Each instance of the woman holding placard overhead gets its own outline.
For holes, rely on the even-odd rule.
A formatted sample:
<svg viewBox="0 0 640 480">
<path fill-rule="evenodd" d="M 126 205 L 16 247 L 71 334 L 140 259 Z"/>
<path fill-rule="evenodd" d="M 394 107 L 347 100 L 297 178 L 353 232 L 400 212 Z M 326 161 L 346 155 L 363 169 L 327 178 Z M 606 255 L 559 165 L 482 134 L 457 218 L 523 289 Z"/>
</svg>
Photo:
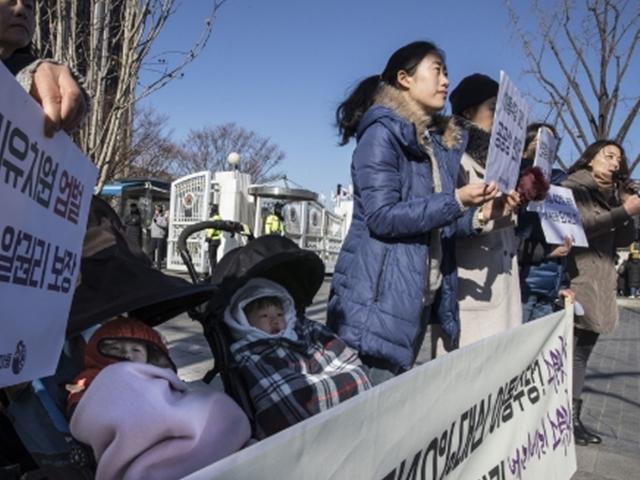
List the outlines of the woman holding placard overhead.
<svg viewBox="0 0 640 480">
<path fill-rule="evenodd" d="M 477 222 L 483 233 L 473 238 L 458 238 L 456 249 L 459 283 L 458 295 L 460 311 L 460 338 L 459 345 L 452 344 L 442 335 L 437 325 L 432 330 L 432 354 L 438 356 L 458 347 L 467 345 L 481 339 L 501 332 L 522 323 L 522 317 L 517 258 L 517 243 L 512 215 L 491 222 L 480 214 Z M 470 137 L 462 158 L 458 181 L 458 187 L 484 181 L 487 157 L 497 100 L 499 84 L 488 76 L 477 73 L 463 79 L 453 91 L 450 97 L 452 112 L 459 119 Z"/>
<path fill-rule="evenodd" d="M 569 177 L 562 185 L 572 189 L 589 244 L 589 248 L 573 247 L 568 259 L 567 270 L 571 279 L 571 289 L 575 291 L 577 301 L 584 307 L 584 315 L 576 316 L 574 333 L 573 394 L 574 436 L 578 446 L 601 442 L 601 438 L 586 429 L 580 419 L 582 403 L 581 396 L 584 383 L 587 362 L 599 335 L 613 331 L 618 321 L 618 309 L 616 301 L 616 272 L 614 264 L 615 249 L 628 246 L 634 239 L 634 224 L 631 217 L 640 213 L 640 198 L 632 190 L 626 180 L 629 174 L 623 148 L 612 140 L 600 140 L 590 145 L 575 164 L 569 170 Z"/>
<path fill-rule="evenodd" d="M 457 286 L 453 239 L 456 230 L 468 234 L 473 232 L 474 207 L 496 196 L 496 184 L 479 183 L 455 188 L 455 178 L 466 137 L 455 122 L 435 115 L 445 106 L 448 84 L 443 52 L 430 42 L 419 41 L 406 45 L 392 54 L 381 74 L 374 75 L 360 82 L 337 110 L 338 129 L 344 145 L 352 138 L 358 139 L 351 167 L 354 190 L 354 206 L 353 219 L 335 268 L 328 307 L 328 323 L 348 344 L 359 352 L 364 363 L 370 367 L 370 377 L 373 383 L 379 383 L 412 367 L 430 320 L 438 322 L 447 337 L 456 342 L 458 331 L 456 290 Z"/>
</svg>

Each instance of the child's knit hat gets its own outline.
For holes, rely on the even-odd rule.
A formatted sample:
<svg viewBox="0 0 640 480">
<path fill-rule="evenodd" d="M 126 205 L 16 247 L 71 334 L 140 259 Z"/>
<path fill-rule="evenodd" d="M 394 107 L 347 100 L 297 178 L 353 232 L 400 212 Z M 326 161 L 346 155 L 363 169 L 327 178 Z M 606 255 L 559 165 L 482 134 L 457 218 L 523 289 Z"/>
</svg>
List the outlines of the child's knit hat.
<svg viewBox="0 0 640 480">
<path fill-rule="evenodd" d="M 101 343 L 106 340 L 129 340 L 142 342 L 146 346 L 148 355 L 148 363 L 159 367 L 171 369 L 177 371 L 176 367 L 169 355 L 169 351 L 158 332 L 139 320 L 132 318 L 119 317 L 102 325 L 91 337 L 86 347 L 84 357 L 85 369 L 76 378 L 73 384 L 67 386 L 69 393 L 67 406 L 68 412 L 71 412 L 93 380 L 106 366 L 126 360 L 115 356 L 106 354 L 101 351 Z"/>
</svg>

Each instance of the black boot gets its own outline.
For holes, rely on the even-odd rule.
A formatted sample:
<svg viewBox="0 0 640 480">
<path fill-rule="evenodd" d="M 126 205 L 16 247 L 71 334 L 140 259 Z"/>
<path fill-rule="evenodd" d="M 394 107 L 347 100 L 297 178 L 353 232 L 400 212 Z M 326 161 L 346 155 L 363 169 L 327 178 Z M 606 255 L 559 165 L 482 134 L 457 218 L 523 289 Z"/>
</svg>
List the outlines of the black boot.
<svg viewBox="0 0 640 480">
<path fill-rule="evenodd" d="M 573 425 L 575 444 L 581 446 L 586 446 L 589 444 L 600 444 L 602 441 L 601 437 L 588 431 L 580 419 L 582 407 L 582 399 L 573 399 Z"/>
</svg>

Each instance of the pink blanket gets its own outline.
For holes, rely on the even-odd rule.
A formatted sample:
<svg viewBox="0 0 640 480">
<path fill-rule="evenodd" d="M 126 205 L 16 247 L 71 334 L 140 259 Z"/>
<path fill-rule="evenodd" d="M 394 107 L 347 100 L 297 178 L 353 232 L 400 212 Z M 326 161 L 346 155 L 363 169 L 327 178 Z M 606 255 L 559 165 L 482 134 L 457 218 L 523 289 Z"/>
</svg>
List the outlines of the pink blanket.
<svg viewBox="0 0 640 480">
<path fill-rule="evenodd" d="M 76 439 L 92 446 L 98 465 L 95 479 L 175 479 L 187 475 L 240 449 L 250 437 L 250 426 L 246 416 L 232 399 L 223 393 L 206 390 L 190 390 L 171 370 L 140 363 L 120 362 L 102 369 L 80 401 L 70 421 L 71 432 Z"/>
</svg>

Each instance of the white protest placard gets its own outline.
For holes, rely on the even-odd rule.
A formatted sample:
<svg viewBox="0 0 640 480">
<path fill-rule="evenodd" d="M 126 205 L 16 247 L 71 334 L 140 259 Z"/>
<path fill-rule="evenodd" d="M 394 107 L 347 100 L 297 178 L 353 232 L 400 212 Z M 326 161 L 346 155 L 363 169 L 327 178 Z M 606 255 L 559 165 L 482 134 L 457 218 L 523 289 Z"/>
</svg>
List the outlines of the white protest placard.
<svg viewBox="0 0 640 480">
<path fill-rule="evenodd" d="M 534 161 L 534 165 L 539 167 L 548 181 L 551 181 L 552 166 L 554 162 L 559 141 L 551 131 L 548 128 L 542 127 L 538 130 L 537 139 L 536 153 Z"/>
<path fill-rule="evenodd" d="M 568 309 L 518 327 L 453 352 L 392 379 L 337 406 L 230 456 L 187 477 L 191 480 L 316 479 L 351 479 L 396 480 L 421 479 L 569 480 L 577 468 L 571 414 L 573 309 Z"/>
<path fill-rule="evenodd" d="M 487 158 L 485 182 L 496 180 L 500 192 L 507 193 L 514 189 L 517 183 L 523 149 L 529 110 L 527 103 L 504 71 L 500 71 L 500 83 L 494 119 Z"/>
<path fill-rule="evenodd" d="M 97 169 L 81 152 L 66 134 L 58 133 L 52 138 L 44 137 L 44 116 L 42 110 L 20 86 L 4 66 L 0 64 L 0 204 L 4 205 L 0 225 L 0 387 L 6 386 L 52 374 L 56 368 L 63 345 L 68 316 L 80 266 L 82 246 L 90 202 L 97 176 Z"/>
<path fill-rule="evenodd" d="M 588 247 L 588 243 L 579 212 L 577 208 L 573 194 L 570 189 L 552 185 L 545 199 L 540 202 L 532 202 L 528 205 L 527 210 L 536 212 L 539 216 L 547 244 L 563 244 L 566 236 L 570 237 L 574 246 L 583 247 Z"/>
</svg>

